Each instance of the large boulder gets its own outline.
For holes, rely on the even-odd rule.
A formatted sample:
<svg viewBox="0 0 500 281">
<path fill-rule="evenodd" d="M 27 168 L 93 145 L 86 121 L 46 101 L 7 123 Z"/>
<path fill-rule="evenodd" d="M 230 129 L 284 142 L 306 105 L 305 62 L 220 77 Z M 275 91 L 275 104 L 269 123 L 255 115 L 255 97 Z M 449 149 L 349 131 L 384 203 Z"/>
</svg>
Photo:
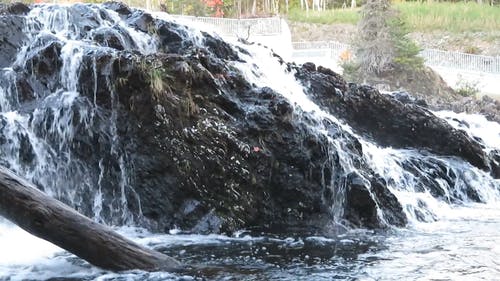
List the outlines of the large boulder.
<svg viewBox="0 0 500 281">
<path fill-rule="evenodd" d="M 302 68 L 286 65 L 304 85 L 309 95 L 328 112 L 349 124 L 356 135 L 330 119 L 318 120 L 314 113 L 302 112 L 275 89 L 255 86 L 233 64 L 242 63 L 242 52 L 215 36 L 201 32 L 194 37 L 186 26 L 157 19 L 145 12 L 132 9 L 116 2 L 100 6 L 80 4 L 65 8 L 50 6 L 45 9 L 67 9 L 68 18 L 74 20 L 72 39 L 85 39 L 75 55 L 81 56 L 81 62 L 64 56 L 65 41 L 51 35 L 36 35 L 36 40 L 29 42 L 24 63 L 15 66 L 0 78 L 0 85 L 15 95 L 13 109 L 25 116 L 33 131 L 24 135 L 22 123 L 0 117 L 0 131 L 20 141 L 19 149 L 5 138 L 0 139 L 2 157 L 11 152 L 22 159 L 15 164 L 27 171 L 36 166 L 41 151 L 45 148 L 42 170 L 36 183 L 87 215 L 115 224 L 128 223 L 131 216 L 135 222 L 163 232 L 176 226 L 192 232 L 228 232 L 244 228 L 288 228 L 327 231 L 332 222 L 371 228 L 406 225 L 407 219 L 404 211 L 388 184 L 367 162 L 360 139 L 369 138 L 380 145 L 427 150 L 432 153 L 459 157 L 482 169 L 492 169 L 491 162 L 478 143 L 417 104 L 407 104 L 368 87 L 348 83 L 331 70 L 307 64 Z M 8 15 L 2 17 L 13 24 L 0 26 L 1 39 L 11 43 L 0 45 L 0 66 L 10 66 L 27 37 L 22 34 L 24 17 Z M 157 52 L 139 52 L 124 25 L 157 43 Z M 417 165 L 433 167 L 436 177 L 454 177 L 443 173 L 441 163 L 405 163 L 410 174 Z M 444 196 L 437 180 L 422 180 L 417 183 L 437 197 Z M 110 10 L 117 12 L 122 25 L 102 28 L 99 21 L 111 20 Z M 482 199 L 471 191 L 469 196 L 478 202 Z"/>
<path fill-rule="evenodd" d="M 311 97 L 320 104 L 328 111 L 344 120 L 357 132 L 372 139 L 379 145 L 400 148 L 413 148 L 424 149 L 440 155 L 458 156 L 477 167 L 488 171 L 492 170 L 491 160 L 479 142 L 468 136 L 465 132 L 455 129 L 443 119 L 437 117 L 417 102 L 401 102 L 401 100 L 390 95 L 382 94 L 373 87 L 366 85 L 348 84 L 339 76 L 317 71 L 312 71 L 307 68 L 297 68 L 296 76 L 306 87 Z"/>
</svg>

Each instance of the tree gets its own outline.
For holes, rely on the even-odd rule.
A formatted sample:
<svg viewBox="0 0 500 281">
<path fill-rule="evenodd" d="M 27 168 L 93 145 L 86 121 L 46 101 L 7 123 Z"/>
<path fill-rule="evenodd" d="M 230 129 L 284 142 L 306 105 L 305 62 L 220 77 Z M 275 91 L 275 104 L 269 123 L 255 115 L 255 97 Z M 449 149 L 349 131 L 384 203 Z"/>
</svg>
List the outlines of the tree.
<svg viewBox="0 0 500 281">
<path fill-rule="evenodd" d="M 388 0 L 368 0 L 361 10 L 362 17 L 358 25 L 358 35 L 355 43 L 356 51 L 355 50 L 356 57 L 353 65 L 348 65 L 345 70 L 349 74 L 353 74 L 360 80 L 368 76 L 377 76 L 384 73 L 396 70 L 399 71 L 408 71 L 423 67 L 423 61 L 418 55 L 420 50 L 416 44 L 407 37 L 408 31 L 396 10 L 392 9 Z"/>
</svg>

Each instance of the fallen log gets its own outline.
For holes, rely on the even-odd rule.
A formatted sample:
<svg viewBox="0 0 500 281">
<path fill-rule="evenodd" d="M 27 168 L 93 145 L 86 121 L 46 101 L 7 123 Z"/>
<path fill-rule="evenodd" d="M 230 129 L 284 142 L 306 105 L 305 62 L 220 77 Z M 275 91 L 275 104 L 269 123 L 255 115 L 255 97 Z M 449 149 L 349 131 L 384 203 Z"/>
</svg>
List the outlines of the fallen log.
<svg viewBox="0 0 500 281">
<path fill-rule="evenodd" d="M 22 179 L 4 167 L 0 166 L 0 215 L 11 221 L 33 235 L 48 241 L 101 268 L 116 271 L 136 269 L 151 271 L 163 270 L 168 271 L 180 270 L 181 266 L 179 262 L 173 258 L 135 243 L 116 233 L 109 227 L 97 223 L 82 215 L 68 206 L 36 189 L 35 186 Z"/>
</svg>

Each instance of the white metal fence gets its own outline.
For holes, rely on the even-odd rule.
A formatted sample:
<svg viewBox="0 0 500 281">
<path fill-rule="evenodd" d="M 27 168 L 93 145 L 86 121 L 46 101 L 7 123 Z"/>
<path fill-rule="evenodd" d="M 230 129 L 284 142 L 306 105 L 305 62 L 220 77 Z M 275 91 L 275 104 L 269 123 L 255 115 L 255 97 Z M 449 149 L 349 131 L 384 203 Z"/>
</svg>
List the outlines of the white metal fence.
<svg viewBox="0 0 500 281">
<path fill-rule="evenodd" d="M 223 18 L 207 17 L 199 17 L 179 15 L 170 15 L 175 18 L 197 22 L 213 26 L 221 35 L 232 36 L 237 36 L 245 38 L 249 35 L 266 36 L 271 36 L 280 35 L 282 32 L 282 25 L 281 18 L 277 17 L 262 18 L 244 19 Z"/>
<path fill-rule="evenodd" d="M 430 66 L 442 67 L 472 71 L 491 73 L 500 73 L 500 57 L 478 55 L 456 52 L 445 51 L 432 49 L 424 49 L 420 54 L 424 59 L 426 64 Z M 298 58 L 313 57 L 328 57 L 333 60 L 338 61 L 342 53 L 350 49 L 350 45 L 337 42 L 318 41 L 316 42 L 296 42 L 292 43 L 294 51 L 293 56 Z"/>
<path fill-rule="evenodd" d="M 420 54 L 425 60 L 427 65 L 434 66 L 452 68 L 474 71 L 490 73 L 500 73 L 500 57 L 498 56 L 495 57 L 491 56 L 476 55 L 464 53 L 444 51 L 432 49 L 424 49 Z"/>
</svg>

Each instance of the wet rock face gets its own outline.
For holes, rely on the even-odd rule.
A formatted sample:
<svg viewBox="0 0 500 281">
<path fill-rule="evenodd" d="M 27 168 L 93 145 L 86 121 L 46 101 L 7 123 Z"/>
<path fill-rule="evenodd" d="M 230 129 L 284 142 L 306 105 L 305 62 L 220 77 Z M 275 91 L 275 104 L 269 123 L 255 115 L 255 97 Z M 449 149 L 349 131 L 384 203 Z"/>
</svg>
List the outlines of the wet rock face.
<svg viewBox="0 0 500 281">
<path fill-rule="evenodd" d="M 16 56 L 18 50 L 22 47 L 23 43 L 26 38 L 22 31 L 24 26 L 24 19 L 20 16 L 10 14 L 6 15 L 0 15 L 0 68 L 8 67 L 12 64 Z"/>
<path fill-rule="evenodd" d="M 56 97 L 66 91 L 74 91 L 59 78 L 65 75 L 64 41 L 52 35 L 41 36 L 28 49 L 25 65 L 13 65 L 16 53 L 27 38 L 21 32 L 25 19 L 11 14 L 0 16 L 0 41 L 9 43 L 0 45 L 0 67 L 12 67 L 8 77 L 2 73 L 0 85 L 15 82 L 16 87 L 9 87 L 16 96 L 20 112 L 25 112 L 36 129 L 34 133 L 50 145 L 56 158 L 71 162 L 66 170 L 64 161 L 56 167 L 67 174 L 60 175 L 65 185 L 81 187 L 85 174 L 95 175 L 85 188 L 78 189 L 77 203 L 66 200 L 88 216 L 96 214 L 92 186 L 99 186 L 103 200 L 99 214 L 103 220 L 121 223 L 116 208 L 126 208 L 132 212 L 136 222 L 160 231 L 178 227 L 196 232 L 225 232 L 254 227 L 268 229 L 279 227 L 306 228 L 321 231 L 333 220 L 346 221 L 356 227 L 404 226 L 407 220 L 401 205 L 382 179 L 368 165 L 359 139 L 332 121 L 322 120 L 326 133 L 317 133 L 318 120 L 310 113 L 300 112 L 276 90 L 250 84 L 233 64 L 242 62 L 240 53 L 220 38 L 204 33 L 193 39 L 187 27 L 157 19 L 146 13 L 129 8 L 119 3 L 105 3 L 97 15 L 92 5 L 75 5 L 67 10 L 75 25 L 76 38 L 91 42 L 80 49 L 81 63 L 75 83 L 78 96 L 67 107 L 56 108 Z M 358 133 L 386 146 L 422 148 L 439 154 L 459 156 L 481 168 L 488 169 L 489 159 L 479 151 L 476 143 L 463 134 L 454 130 L 417 105 L 407 105 L 398 100 L 381 94 L 368 87 L 347 84 L 339 75 L 328 69 L 307 64 L 301 69 L 288 66 L 306 87 L 310 96 L 335 116 L 349 123 Z M 109 11 L 115 11 L 125 25 L 154 38 L 158 51 L 148 55 L 138 52 L 139 47 L 124 26 L 98 27 L 101 18 L 111 18 Z M 24 165 L 30 166 L 37 161 L 31 141 L 23 136 L 21 157 Z M 64 123 L 72 128 L 71 135 L 61 141 L 55 121 L 62 116 L 72 116 Z M 353 172 L 342 164 L 342 154 L 350 154 Z M 7 126 L 7 120 L 0 119 L 0 130 Z M 342 148 L 332 149 L 332 142 L 337 142 Z M 436 197 L 443 196 L 438 188 L 433 191 Z M 420 184 L 437 185 L 430 180 Z"/>
<path fill-rule="evenodd" d="M 323 227 L 316 225 L 326 217 L 332 217 L 332 207 L 345 180 L 337 152 L 330 150 L 328 140 L 313 130 L 314 118 L 297 118 L 289 102 L 272 89 L 252 86 L 238 73 L 224 65 L 222 59 L 209 53 L 195 56 L 164 54 L 145 58 L 136 57 L 140 62 L 119 58 L 119 66 L 114 75 L 126 81 L 117 88 L 128 124 L 125 130 L 131 144 L 125 146 L 134 164 L 134 178 L 140 179 L 134 185 L 141 199 L 143 214 L 161 228 L 179 226 L 201 232 L 225 231 L 254 226 L 271 228 L 276 225 L 292 227 Z M 353 184 L 345 194 L 349 210 L 344 217 L 357 227 L 384 227 L 377 214 L 377 208 L 381 208 L 390 224 L 401 226 L 406 223 L 406 218 L 398 201 L 362 160 L 362 151 L 359 142 L 335 124 L 330 124 L 330 136 L 334 138 L 347 138 L 345 150 L 359 157 L 354 164 L 363 171 L 361 177 L 369 179 L 367 184 Z M 150 74 L 137 65 L 144 65 L 144 59 L 164 70 L 162 93 L 149 89 Z"/>
<path fill-rule="evenodd" d="M 103 198 L 100 218 L 119 224 L 115 217 L 120 215 L 116 211 L 121 199 L 115 198 L 121 191 L 124 169 L 127 177 L 124 193 L 128 210 L 133 212 L 138 222 L 160 231 L 176 227 L 197 232 L 222 232 L 254 226 L 289 225 L 300 227 L 321 216 L 328 217 L 332 203 L 323 175 L 339 168 L 328 162 L 326 139 L 315 136 L 308 123 L 293 121 L 293 107 L 278 93 L 269 88 L 258 88 L 249 84 L 239 72 L 227 66 L 228 62 L 240 60 L 236 50 L 216 37 L 203 33 L 204 46 L 199 46 L 183 26 L 154 19 L 150 15 L 115 4 L 106 4 L 131 26 L 157 37 L 159 53 L 149 56 L 138 54 L 124 30 L 118 27 L 96 29 L 98 18 L 89 5 L 76 5 L 67 9 L 67 16 L 75 22 L 75 38 L 86 38 L 98 47 L 84 46 L 80 52 L 69 50 L 70 54 L 82 56 L 76 85 L 79 96 L 68 109 L 56 108 L 56 97 L 50 94 L 71 90 L 60 78 L 68 73 L 64 52 L 68 52 L 64 41 L 48 33 L 31 42 L 23 66 L 14 66 L 11 75 L 22 87 L 12 87 L 12 91 L 19 96 L 19 109 L 28 114 L 37 128 L 35 134 L 44 139 L 56 150 L 61 148 L 74 159 L 67 173 L 60 175 L 61 180 L 77 189 L 85 180 L 78 170 L 97 175 L 89 185 L 98 185 Z M 18 22 L 2 35 L 12 44 L 2 50 L 5 55 L 0 61 L 5 66 L 11 66 L 18 50 L 26 38 L 22 36 L 23 18 L 9 15 L 3 17 Z M 90 216 L 96 213 L 90 189 L 78 191 L 78 203 L 65 198 L 65 191 L 60 198 Z M 69 110 L 73 113 L 67 125 L 73 127 L 70 143 L 61 143 L 53 124 Z M 36 160 L 31 142 L 25 137 L 21 139 L 22 163 L 29 166 Z M 43 190 L 46 182 L 37 182 Z M 104 11 L 99 17 L 110 17 Z"/>
<path fill-rule="evenodd" d="M 4 14 L 19 15 L 23 15 L 27 14 L 30 10 L 30 8 L 24 4 L 19 2 L 11 4 L 0 4 L 0 15 Z"/>
<path fill-rule="evenodd" d="M 424 149 L 440 155 L 453 155 L 466 160 L 480 169 L 492 170 L 491 158 L 482 150 L 481 144 L 467 136 L 465 132 L 454 129 L 445 121 L 435 116 L 421 105 L 425 105 L 421 102 L 404 95 L 393 96 L 381 94 L 374 88 L 369 86 L 361 86 L 354 84 L 347 85 L 345 81 L 337 76 L 329 75 L 299 68 L 296 75 L 308 89 L 310 95 L 328 111 L 344 120 L 359 133 L 367 136 L 380 145 L 401 148 L 415 148 Z"/>
<path fill-rule="evenodd" d="M 290 104 L 277 93 L 267 88 L 253 88 L 236 73 L 225 69 L 224 81 L 214 81 L 210 72 L 196 59 L 172 55 L 150 58 L 168 72 L 170 77 L 164 81 L 168 91 L 158 96 L 144 91 L 149 86 L 142 70 L 131 68 L 119 74 L 132 79 L 118 89 L 123 104 L 130 105 L 126 112 L 132 122 L 128 126 L 127 133 L 138 137 L 127 151 L 135 164 L 134 178 L 141 179 L 136 182 L 135 189 L 141 198 L 143 215 L 154 220 L 158 227 L 171 227 L 175 225 L 201 232 L 226 231 L 248 226 L 269 226 L 273 224 L 300 225 L 305 221 L 328 211 L 328 201 L 324 202 L 323 195 L 325 188 L 321 181 L 321 172 L 328 156 L 320 152 L 326 144 L 318 140 L 305 149 L 294 149 L 302 146 L 306 142 L 313 142 L 304 133 L 309 130 L 306 124 L 293 124 L 291 119 L 292 109 Z M 206 67 L 217 64 L 220 69 L 224 68 L 207 56 Z M 251 106 L 254 112 L 247 112 Z"/>
</svg>

